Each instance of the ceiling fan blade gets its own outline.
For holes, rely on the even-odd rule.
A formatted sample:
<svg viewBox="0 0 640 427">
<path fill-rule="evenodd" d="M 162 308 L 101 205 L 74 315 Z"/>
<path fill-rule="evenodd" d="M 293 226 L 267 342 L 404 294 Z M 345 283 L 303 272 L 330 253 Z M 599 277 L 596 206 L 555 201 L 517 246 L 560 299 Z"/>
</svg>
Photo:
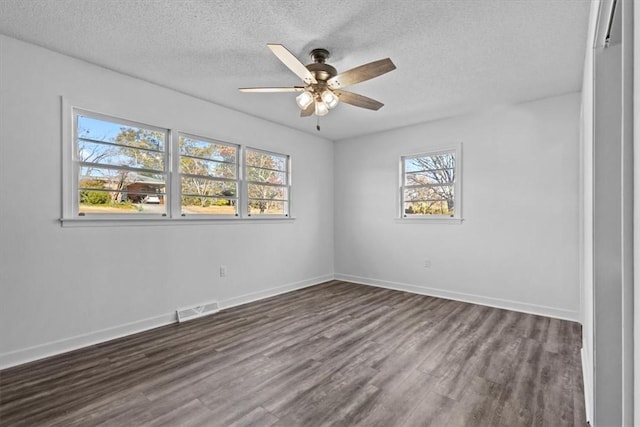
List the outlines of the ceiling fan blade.
<svg viewBox="0 0 640 427">
<path fill-rule="evenodd" d="M 335 89 L 351 85 L 371 79 L 396 69 L 396 67 L 389 58 L 386 58 L 381 60 L 376 61 L 353 68 L 337 75 L 327 81 L 327 86 L 332 89 Z"/>
<path fill-rule="evenodd" d="M 303 111 L 302 109 L 300 116 L 303 117 L 307 117 L 312 115 L 315 111 L 315 102 L 311 102 Z"/>
<path fill-rule="evenodd" d="M 313 75 L 287 48 L 280 44 L 266 44 L 276 56 L 293 72 L 305 82 L 305 84 L 316 84 L 317 82 Z"/>
<path fill-rule="evenodd" d="M 355 106 L 372 110 L 379 110 L 384 104 L 371 98 L 351 92 L 342 90 L 332 90 L 338 97 L 340 101 Z"/>
<path fill-rule="evenodd" d="M 300 92 L 304 90 L 304 86 L 296 86 L 292 87 L 261 87 L 241 88 L 238 89 L 242 92 L 265 93 L 288 92 Z"/>
</svg>

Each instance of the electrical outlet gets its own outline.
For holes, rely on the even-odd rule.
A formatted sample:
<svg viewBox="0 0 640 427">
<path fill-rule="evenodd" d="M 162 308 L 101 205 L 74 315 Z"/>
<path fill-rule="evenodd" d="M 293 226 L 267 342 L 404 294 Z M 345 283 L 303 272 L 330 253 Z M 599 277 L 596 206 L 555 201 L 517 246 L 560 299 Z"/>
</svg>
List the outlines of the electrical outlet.
<svg viewBox="0 0 640 427">
<path fill-rule="evenodd" d="M 225 277 L 227 276 L 227 267 L 225 265 L 221 265 L 219 271 L 220 277 L 224 278 Z"/>
<path fill-rule="evenodd" d="M 423 264 L 424 268 L 431 268 L 431 260 L 429 259 L 425 259 Z"/>
</svg>

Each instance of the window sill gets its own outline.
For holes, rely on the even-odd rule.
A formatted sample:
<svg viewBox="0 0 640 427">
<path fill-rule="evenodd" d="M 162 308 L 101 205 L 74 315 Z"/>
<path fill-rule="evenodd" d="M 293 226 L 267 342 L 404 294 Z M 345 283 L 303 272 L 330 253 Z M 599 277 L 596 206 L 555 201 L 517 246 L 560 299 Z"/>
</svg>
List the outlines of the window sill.
<svg viewBox="0 0 640 427">
<path fill-rule="evenodd" d="M 125 226 L 152 226 L 197 225 L 230 224 L 265 223 L 272 223 L 293 222 L 296 218 L 286 217 L 263 217 L 235 218 L 231 217 L 221 218 L 214 218 L 210 217 L 204 218 L 183 217 L 179 218 L 169 218 L 165 217 L 159 218 L 111 218 L 84 217 L 80 218 L 60 218 L 61 227 L 94 227 Z"/>
<path fill-rule="evenodd" d="M 463 218 L 439 217 L 416 217 L 406 218 L 396 218 L 395 221 L 397 223 L 401 223 L 405 224 L 412 223 L 420 223 L 443 224 L 447 224 L 451 225 L 462 224 L 465 219 Z"/>
</svg>

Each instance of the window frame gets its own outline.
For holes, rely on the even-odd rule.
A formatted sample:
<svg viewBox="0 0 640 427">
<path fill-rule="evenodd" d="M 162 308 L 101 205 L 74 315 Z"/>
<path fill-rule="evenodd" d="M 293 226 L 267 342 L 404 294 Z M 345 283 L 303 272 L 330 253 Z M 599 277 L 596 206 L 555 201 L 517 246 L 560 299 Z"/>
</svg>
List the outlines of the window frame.
<svg viewBox="0 0 640 427">
<path fill-rule="evenodd" d="M 430 149 L 417 153 L 404 155 L 400 156 L 399 169 L 398 206 L 398 219 L 402 222 L 424 221 L 427 222 L 443 222 L 460 223 L 465 220 L 462 215 L 462 143 L 457 143 L 449 145 Z M 453 153 L 455 158 L 454 177 L 454 181 L 453 185 L 454 191 L 454 215 L 440 215 L 436 214 L 430 215 L 425 214 L 408 216 L 404 211 L 405 200 L 406 176 L 405 164 L 406 160 L 416 158 L 433 156 L 446 153 Z"/>
<path fill-rule="evenodd" d="M 62 136 L 61 140 L 62 162 L 61 190 L 62 202 L 59 221 L 63 227 L 108 226 L 129 226 L 175 224 L 218 224 L 222 223 L 292 221 L 291 208 L 291 155 L 246 146 L 242 144 L 225 141 L 217 138 L 172 128 L 148 124 L 141 120 L 126 119 L 118 115 L 98 112 L 94 109 L 78 106 L 62 95 L 61 100 Z M 123 125 L 163 132 L 165 136 L 163 157 L 165 184 L 165 213 L 86 213 L 80 216 L 79 201 L 79 178 L 81 167 L 78 155 L 78 115 Z M 181 156 L 179 143 L 181 136 L 236 148 L 236 174 L 238 207 L 235 215 L 203 214 L 183 214 L 182 209 L 182 195 L 180 165 Z M 286 158 L 287 198 L 287 215 L 249 215 L 247 185 L 244 177 L 245 169 L 244 163 L 245 153 L 248 149 Z"/>
<path fill-rule="evenodd" d="M 245 147 L 243 151 L 243 159 L 242 163 L 243 177 L 242 181 L 244 198 L 242 201 L 243 216 L 253 219 L 270 218 L 290 218 L 291 214 L 291 157 L 290 155 L 252 147 Z M 275 185 L 275 186 L 284 188 L 287 196 L 283 202 L 286 206 L 284 214 L 267 214 L 251 215 L 249 208 L 249 199 L 250 201 L 248 186 L 251 184 L 263 185 L 264 183 L 256 181 L 250 181 L 248 178 L 247 167 L 253 167 L 247 164 L 247 156 L 249 152 L 254 152 L 284 158 L 286 184 L 282 185 Z"/>
<path fill-rule="evenodd" d="M 68 198 L 70 202 L 65 203 L 67 212 L 63 212 L 63 218 L 88 218 L 92 219 L 105 218 L 116 220 L 153 219 L 169 216 L 172 196 L 169 191 L 171 166 L 170 145 L 171 133 L 169 129 L 118 117 L 95 112 L 84 108 L 76 107 L 71 107 L 71 141 L 63 141 L 70 149 L 69 156 L 64 156 L 70 159 L 71 178 L 69 186 L 65 186 L 69 192 Z M 80 190 L 79 179 L 82 166 L 78 154 L 80 136 L 78 134 L 78 116 L 129 126 L 142 129 L 160 132 L 164 134 L 164 150 L 159 152 L 163 154 L 165 193 L 165 213 L 141 213 L 129 214 L 80 212 L 79 194 Z M 127 167 L 119 167 L 114 165 L 112 169 L 130 169 Z"/>
</svg>

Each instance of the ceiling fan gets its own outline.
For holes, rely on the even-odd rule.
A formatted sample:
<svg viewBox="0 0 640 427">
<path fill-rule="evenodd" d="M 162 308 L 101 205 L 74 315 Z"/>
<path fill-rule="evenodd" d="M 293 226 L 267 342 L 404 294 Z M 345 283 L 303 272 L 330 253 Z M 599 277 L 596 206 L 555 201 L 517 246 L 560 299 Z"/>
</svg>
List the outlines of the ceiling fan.
<svg viewBox="0 0 640 427">
<path fill-rule="evenodd" d="M 329 51 L 322 48 L 314 49 L 309 53 L 313 63 L 306 65 L 302 64 L 287 48 L 280 44 L 267 44 L 270 50 L 292 71 L 305 82 L 303 86 L 283 87 L 265 87 L 239 88 L 241 92 L 267 93 L 272 92 L 301 92 L 296 98 L 297 105 L 301 108 L 301 118 L 313 115 L 324 116 L 340 102 L 372 110 L 379 110 L 384 104 L 368 97 L 344 90 L 342 88 L 374 78 L 393 70 L 397 67 L 387 58 L 359 66 L 339 74 L 334 67 L 325 62 L 330 55 Z"/>
</svg>

